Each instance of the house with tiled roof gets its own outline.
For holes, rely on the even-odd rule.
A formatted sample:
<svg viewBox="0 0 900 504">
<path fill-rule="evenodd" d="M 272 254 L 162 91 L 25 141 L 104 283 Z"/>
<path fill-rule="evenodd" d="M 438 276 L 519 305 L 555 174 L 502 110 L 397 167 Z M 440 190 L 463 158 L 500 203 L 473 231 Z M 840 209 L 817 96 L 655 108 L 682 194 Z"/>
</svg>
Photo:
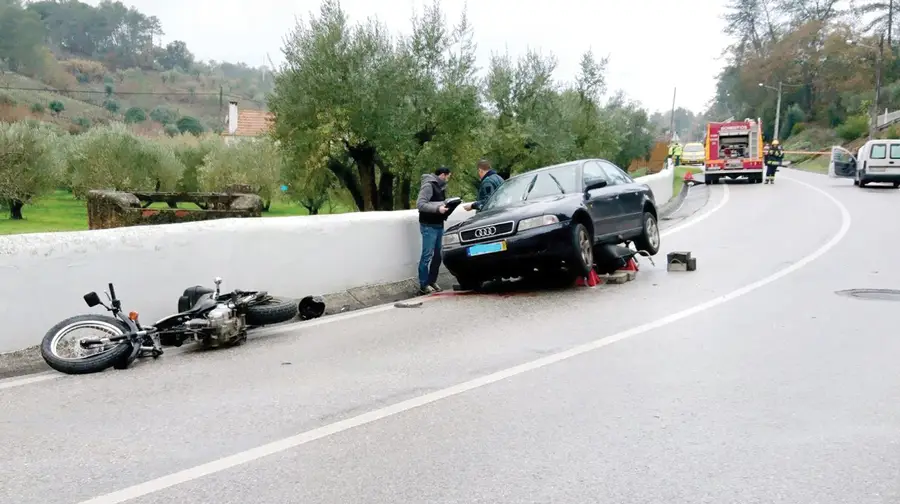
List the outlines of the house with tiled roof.
<svg viewBox="0 0 900 504">
<path fill-rule="evenodd" d="M 223 136 L 227 145 L 235 142 L 259 137 L 267 133 L 272 127 L 274 116 L 271 112 L 249 109 L 239 110 L 237 101 L 229 101 L 228 115 L 226 119 L 226 126 Z"/>
</svg>

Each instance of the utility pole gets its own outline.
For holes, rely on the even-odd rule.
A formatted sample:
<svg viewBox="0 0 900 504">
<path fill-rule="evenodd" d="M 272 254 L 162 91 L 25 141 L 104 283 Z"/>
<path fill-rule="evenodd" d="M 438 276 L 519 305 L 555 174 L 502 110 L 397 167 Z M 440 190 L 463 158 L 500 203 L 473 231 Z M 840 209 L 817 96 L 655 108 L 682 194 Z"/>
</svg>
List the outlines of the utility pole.
<svg viewBox="0 0 900 504">
<path fill-rule="evenodd" d="M 780 130 L 780 114 L 782 106 L 782 99 L 783 85 L 782 81 L 779 81 L 777 93 L 778 93 L 777 99 L 775 125 L 774 136 L 773 134 L 774 140 L 779 140 Z"/>
<path fill-rule="evenodd" d="M 675 121 L 674 118 L 675 107 L 677 92 L 677 86 L 673 91 L 673 99 L 670 118 L 670 136 L 673 140 L 675 135 L 674 126 Z"/>
<path fill-rule="evenodd" d="M 884 41 L 885 37 L 883 32 L 880 37 L 879 45 L 877 50 L 876 59 L 876 72 L 875 95 L 871 113 L 871 127 L 870 127 L 868 139 L 872 140 L 874 137 L 878 127 L 877 120 L 877 113 L 879 105 L 881 88 L 882 73 L 883 55 Z"/>
</svg>

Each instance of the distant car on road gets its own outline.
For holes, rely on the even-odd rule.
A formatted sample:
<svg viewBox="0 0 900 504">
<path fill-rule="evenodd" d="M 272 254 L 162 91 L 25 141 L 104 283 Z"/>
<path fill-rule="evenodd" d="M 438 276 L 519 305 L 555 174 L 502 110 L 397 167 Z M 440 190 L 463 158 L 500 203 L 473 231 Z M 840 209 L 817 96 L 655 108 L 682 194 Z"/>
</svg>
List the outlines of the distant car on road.
<svg viewBox="0 0 900 504">
<path fill-rule="evenodd" d="M 507 278 L 525 277 L 536 274 L 556 274 L 578 277 L 588 276 L 594 264 L 594 248 L 599 245 L 620 243 L 624 239 L 633 240 L 638 249 L 654 255 L 659 251 L 660 241 L 657 206 L 649 185 L 637 182 L 613 163 L 599 158 L 564 163 L 532 171 L 510 178 L 492 196 L 478 214 L 447 229 L 442 242 L 443 262 L 464 290 L 476 289 L 485 281 Z"/>
<path fill-rule="evenodd" d="M 681 165 L 704 166 L 706 159 L 705 146 L 701 143 L 689 143 L 684 146 L 681 158 Z"/>
</svg>

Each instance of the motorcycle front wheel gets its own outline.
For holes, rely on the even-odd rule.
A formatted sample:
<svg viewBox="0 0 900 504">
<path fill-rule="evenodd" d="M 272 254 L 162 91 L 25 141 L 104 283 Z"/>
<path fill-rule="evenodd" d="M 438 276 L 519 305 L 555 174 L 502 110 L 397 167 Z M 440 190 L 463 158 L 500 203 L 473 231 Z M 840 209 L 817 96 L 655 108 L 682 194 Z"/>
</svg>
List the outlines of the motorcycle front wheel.
<svg viewBox="0 0 900 504">
<path fill-rule="evenodd" d="M 42 341 L 41 352 L 43 358 L 52 369 L 68 374 L 86 374 L 100 372 L 114 365 L 117 361 L 126 357 L 133 349 L 131 342 L 127 340 L 93 348 L 84 348 L 81 344 L 82 340 L 124 335 L 129 332 L 129 327 L 119 320 L 110 316 L 90 314 L 70 317 L 58 323 L 47 332 Z M 89 331 L 83 337 L 75 337 L 72 341 L 65 340 L 80 331 Z M 65 356 L 66 350 L 72 350 L 73 356 Z"/>
</svg>

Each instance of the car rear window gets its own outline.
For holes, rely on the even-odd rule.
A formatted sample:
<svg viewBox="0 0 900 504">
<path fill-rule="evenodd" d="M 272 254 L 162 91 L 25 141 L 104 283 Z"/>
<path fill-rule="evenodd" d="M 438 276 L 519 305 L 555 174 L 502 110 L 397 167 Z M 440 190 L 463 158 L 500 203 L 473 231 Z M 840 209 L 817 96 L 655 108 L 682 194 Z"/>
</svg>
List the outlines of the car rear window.
<svg viewBox="0 0 900 504">
<path fill-rule="evenodd" d="M 900 159 L 900 144 L 892 144 L 890 147 L 890 158 L 893 159 Z"/>
<path fill-rule="evenodd" d="M 699 152 L 704 151 L 704 146 L 700 145 L 689 145 L 684 148 L 684 152 Z"/>
<path fill-rule="evenodd" d="M 871 146 L 870 155 L 870 159 L 885 159 L 887 156 L 887 148 L 885 144 L 875 144 Z"/>
</svg>

